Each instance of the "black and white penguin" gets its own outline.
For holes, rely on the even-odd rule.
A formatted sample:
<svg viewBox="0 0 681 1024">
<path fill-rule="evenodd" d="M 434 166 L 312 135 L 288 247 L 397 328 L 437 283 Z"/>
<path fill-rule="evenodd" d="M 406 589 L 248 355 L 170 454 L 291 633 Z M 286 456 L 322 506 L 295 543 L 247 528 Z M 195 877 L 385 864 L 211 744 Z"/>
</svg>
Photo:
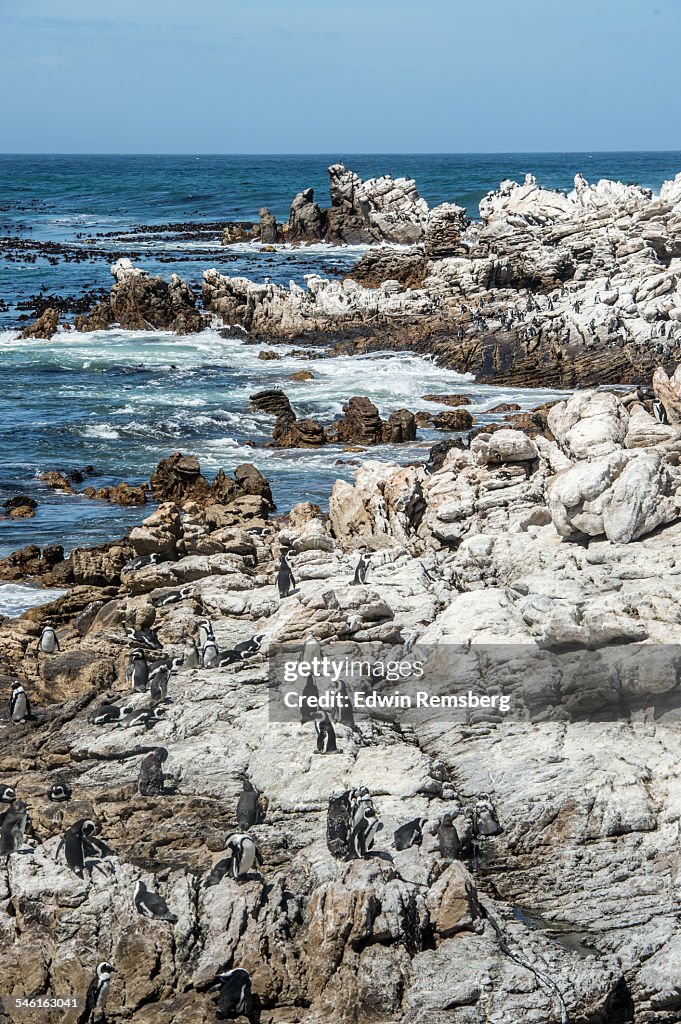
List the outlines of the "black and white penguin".
<svg viewBox="0 0 681 1024">
<path fill-rule="evenodd" d="M 97 966 L 95 974 L 89 985 L 83 1010 L 75 1024 L 89 1024 L 97 1010 L 104 1010 L 108 998 L 111 976 L 116 970 L 108 961 L 102 961 Z"/>
<path fill-rule="evenodd" d="M 427 820 L 426 818 L 415 818 L 396 829 L 394 833 L 394 844 L 397 851 L 405 850 L 413 846 L 420 846 L 423 839 L 423 829 Z"/>
<path fill-rule="evenodd" d="M 439 851 L 442 858 L 448 861 L 459 859 L 461 851 L 461 842 L 456 827 L 454 826 L 451 814 L 445 814 L 442 819 L 438 827 L 437 832 Z"/>
<path fill-rule="evenodd" d="M 278 590 L 280 599 L 287 598 L 295 586 L 295 579 L 290 565 L 287 558 L 286 554 L 282 551 L 276 578 L 276 583 Z"/>
<path fill-rule="evenodd" d="M 310 721 L 314 721 L 317 713 L 319 696 L 319 691 L 316 684 L 314 675 L 311 673 L 308 675 L 301 694 L 300 715 L 302 724 Z"/>
<path fill-rule="evenodd" d="M 87 844 L 89 837 L 94 835 L 97 827 L 95 822 L 89 819 L 80 819 L 67 828 L 57 848 L 55 855 L 56 861 L 63 847 L 66 864 L 79 878 L 83 879 L 85 861 L 87 853 Z"/>
<path fill-rule="evenodd" d="M 149 890 L 142 880 L 137 880 L 133 900 L 135 907 L 139 914 L 148 918 L 166 921 L 173 924 L 177 922 L 177 916 L 171 912 L 164 898 L 157 893 Z"/>
<path fill-rule="evenodd" d="M 125 631 L 127 638 L 135 644 L 135 646 L 151 650 L 163 650 L 163 645 L 154 631 L 150 629 L 142 629 L 138 630 L 132 627 L 125 626 Z"/>
<path fill-rule="evenodd" d="M 249 873 L 256 864 L 261 865 L 262 859 L 256 843 L 248 833 L 235 833 L 228 838 L 224 847 L 229 853 L 229 858 L 231 862 L 230 874 L 237 881 Z"/>
<path fill-rule="evenodd" d="M 16 798 L 16 791 L 14 787 L 6 784 L 0 784 L 0 802 L 5 803 L 12 803 Z"/>
<path fill-rule="evenodd" d="M 499 822 L 493 803 L 488 795 L 484 794 L 478 798 L 473 811 L 473 821 L 474 833 L 476 837 L 482 836 L 484 837 L 495 836 L 501 833 L 503 830 Z"/>
<path fill-rule="evenodd" d="M 214 983 L 208 991 L 219 991 L 216 1007 L 216 1014 L 218 1019 L 234 1019 L 240 1016 L 250 1017 L 253 1005 L 250 973 L 242 968 L 235 968 L 217 974 Z"/>
<path fill-rule="evenodd" d="M 126 680 L 130 685 L 134 692 L 145 692 L 147 688 L 149 676 L 149 666 L 144 651 L 140 649 L 136 649 L 132 653 L 130 661 L 126 671 Z"/>
<path fill-rule="evenodd" d="M 362 816 L 359 821 L 354 827 L 352 833 L 351 846 L 352 852 L 356 858 L 361 859 L 373 848 L 376 833 L 379 829 L 380 823 L 373 807 L 366 807 Z"/>
<path fill-rule="evenodd" d="M 265 634 L 257 634 L 247 641 L 243 641 L 238 643 L 234 646 L 233 650 L 245 658 L 258 653 L 261 649 Z"/>
<path fill-rule="evenodd" d="M 28 816 L 27 805 L 23 800 L 14 800 L 2 817 L 0 828 L 0 855 L 8 855 L 18 851 L 24 845 L 24 835 Z"/>
<path fill-rule="evenodd" d="M 251 827 L 259 822 L 260 814 L 259 794 L 254 788 L 250 781 L 246 779 L 243 782 L 243 790 L 238 799 L 236 811 L 236 818 L 240 827 L 247 829 Z"/>
<path fill-rule="evenodd" d="M 317 737 L 316 746 L 317 753 L 324 754 L 334 753 L 338 752 L 335 730 L 331 721 L 326 713 L 322 711 L 317 713 L 314 719 Z"/>
<path fill-rule="evenodd" d="M 349 860 L 351 849 L 352 825 L 351 791 L 345 791 L 339 796 L 330 798 L 327 813 L 326 834 L 327 846 L 332 855 L 339 860 Z"/>
<path fill-rule="evenodd" d="M 156 597 L 152 597 L 151 602 L 155 608 L 160 608 L 170 606 L 185 600 L 189 597 L 190 590 L 190 586 L 186 585 L 178 590 L 164 592 Z"/>
<path fill-rule="evenodd" d="M 668 424 L 668 419 L 665 407 L 659 399 L 655 399 L 653 402 L 653 411 L 655 419 L 662 424 Z"/>
<path fill-rule="evenodd" d="M 15 724 L 23 724 L 33 717 L 30 702 L 22 685 L 18 680 L 14 680 L 11 685 L 11 691 L 9 705 L 10 721 Z"/>
<path fill-rule="evenodd" d="M 173 669 L 167 664 L 161 663 L 154 666 L 150 672 L 148 678 L 152 705 L 156 705 L 166 700 L 167 696 L 169 680 Z"/>
<path fill-rule="evenodd" d="M 105 704 L 95 709 L 88 714 L 88 721 L 92 724 L 100 725 L 115 722 L 120 722 L 135 709 L 131 706 L 124 706 Z"/>
<path fill-rule="evenodd" d="M 161 555 L 157 552 L 148 555 L 138 556 L 126 564 L 121 571 L 124 572 L 134 572 L 149 565 L 158 564 L 161 560 Z"/>
<path fill-rule="evenodd" d="M 153 710 L 148 707 L 141 707 L 143 708 L 132 709 L 118 721 L 118 725 L 123 728 L 131 728 L 141 726 L 148 727 L 148 723 Z"/>
<path fill-rule="evenodd" d="M 373 809 L 373 802 L 370 791 L 365 785 L 357 789 L 350 792 L 351 826 L 353 828 L 357 825 L 364 815 L 367 808 Z"/>
<path fill-rule="evenodd" d="M 138 780 L 138 791 L 142 796 L 162 795 L 165 791 L 165 777 L 163 766 L 168 757 L 168 750 L 163 747 L 159 747 L 144 757 L 140 765 Z"/>
<path fill-rule="evenodd" d="M 184 644 L 182 659 L 182 668 L 189 669 L 198 668 L 200 663 L 200 655 L 199 650 L 195 641 L 191 636 L 187 635 L 183 638 Z"/>
<path fill-rule="evenodd" d="M 72 796 L 72 787 L 66 782 L 60 779 L 60 781 L 53 783 L 47 792 L 48 799 L 54 802 L 66 802 L 70 800 Z"/>
<path fill-rule="evenodd" d="M 43 653 L 50 654 L 60 651 L 60 647 L 58 637 L 55 629 L 51 622 L 47 621 L 42 627 L 38 645 L 39 650 Z"/>
<path fill-rule="evenodd" d="M 353 584 L 365 584 L 367 572 L 369 565 L 369 558 L 363 553 L 361 553 L 355 569 Z"/>
<path fill-rule="evenodd" d="M 219 648 L 215 639 L 208 639 L 203 645 L 201 653 L 201 661 L 203 669 L 209 669 L 217 667 L 219 662 L 220 656 Z"/>
<path fill-rule="evenodd" d="M 217 667 L 226 667 L 233 664 L 240 663 L 244 660 L 243 659 L 240 653 L 233 649 L 220 653 L 217 662 Z"/>
<path fill-rule="evenodd" d="M 198 646 L 202 649 L 205 644 L 210 640 L 215 640 L 212 624 L 207 618 L 199 622 L 198 627 Z"/>
</svg>

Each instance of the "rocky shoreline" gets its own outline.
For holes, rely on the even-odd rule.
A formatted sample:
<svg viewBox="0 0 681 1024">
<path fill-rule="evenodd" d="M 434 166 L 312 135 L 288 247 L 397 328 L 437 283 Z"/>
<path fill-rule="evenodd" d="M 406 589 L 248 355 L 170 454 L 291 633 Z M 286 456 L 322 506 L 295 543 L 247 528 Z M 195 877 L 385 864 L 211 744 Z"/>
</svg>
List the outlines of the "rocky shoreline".
<svg viewBox="0 0 681 1024">
<path fill-rule="evenodd" d="M 150 483 L 160 506 L 123 539 L 98 549 L 77 549 L 66 559 L 45 549 L 22 568 L 69 590 L 60 600 L 0 625 L 2 699 L 18 677 L 33 703 L 33 720 L 0 724 L 0 782 L 27 804 L 31 821 L 21 849 L 0 865 L 0 968 L 6 993 L 82 994 L 100 960 L 116 965 L 106 1019 L 199 1024 L 216 1018 L 211 985 L 224 968 L 248 970 L 255 1000 L 248 1018 L 271 1024 L 327 1024 L 361 1019 L 412 1024 L 573 1020 L 666 1024 L 679 1020 L 677 863 L 679 734 L 675 722 L 679 668 L 678 562 L 681 557 L 681 372 L 669 377 L 660 366 L 651 382 L 657 408 L 642 390 L 581 392 L 549 409 L 535 436 L 508 427 L 475 435 L 466 449 L 444 445 L 423 466 L 362 462 L 353 483 L 335 483 L 328 516 L 306 503 L 277 518 L 267 480 L 251 465 L 206 481 L 195 458 L 177 453 L 160 464 Z M 312 642 L 346 645 L 359 655 L 378 644 L 403 658 L 419 646 L 473 680 L 466 658 L 496 645 L 512 646 L 514 660 L 486 668 L 485 688 L 510 694 L 523 715 L 465 715 L 463 721 L 391 714 L 334 723 L 339 752 L 318 754 L 313 721 L 272 721 L 267 656 L 279 644 Z M 332 800 L 366 786 L 382 826 L 368 855 L 338 858 Z M 258 793 L 260 809 L 248 827 L 263 862 L 239 880 L 218 870 L 231 836 L 244 830 L 238 798 L 246 778 Z M 109 851 L 92 872 L 79 878 L 56 854 L 66 827 L 90 818 Z M 245 644 L 248 653 L 211 668 L 192 667 L 186 642 L 207 618 L 222 654 Z M 149 662 L 168 660 L 167 694 L 156 697 L 126 677 L 132 651 L 142 643 Z M 140 917 L 131 897 L 140 878 L 170 906 L 175 921 Z M 167 750 L 160 787 L 150 793 L 141 780 L 142 762 L 158 749 Z M 404 823 L 424 820 L 419 844 L 402 847 L 394 835 Z M 295 577 L 294 590 L 282 599 L 275 584 L 283 554 Z M 458 837 L 457 854 L 444 854 L 441 832 L 446 814 Z M 122 723 L 94 724 L 102 706 L 127 709 Z M 60 649 L 38 651 L 42 627 L 52 621 Z M 56 784 L 68 786 L 70 800 L 55 803 L 44 795 Z M 584 650 L 597 661 L 589 675 L 577 657 Z M 356 582 L 359 554 L 367 566 L 366 582 Z M 660 652 L 662 665 L 645 671 L 652 651 Z"/>
</svg>

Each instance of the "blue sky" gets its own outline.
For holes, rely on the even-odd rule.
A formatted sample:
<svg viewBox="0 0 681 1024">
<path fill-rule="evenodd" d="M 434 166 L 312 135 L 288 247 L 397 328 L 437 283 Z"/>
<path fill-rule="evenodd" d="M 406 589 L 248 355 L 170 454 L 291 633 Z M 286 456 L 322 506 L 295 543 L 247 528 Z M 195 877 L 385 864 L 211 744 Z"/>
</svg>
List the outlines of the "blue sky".
<svg viewBox="0 0 681 1024">
<path fill-rule="evenodd" d="M 411 0 L 194 0 L 0 0 L 0 148 L 5 152 L 277 153 L 362 152 L 473 152 L 679 149 L 681 98 L 677 71 L 681 28 L 681 1 L 665 0 Z"/>
</svg>

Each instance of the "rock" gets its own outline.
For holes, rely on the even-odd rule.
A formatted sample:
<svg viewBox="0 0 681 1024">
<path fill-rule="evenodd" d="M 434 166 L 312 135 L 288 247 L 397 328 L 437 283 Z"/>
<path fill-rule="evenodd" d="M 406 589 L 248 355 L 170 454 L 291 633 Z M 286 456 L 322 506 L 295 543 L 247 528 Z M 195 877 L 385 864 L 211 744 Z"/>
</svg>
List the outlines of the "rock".
<svg viewBox="0 0 681 1024">
<path fill-rule="evenodd" d="M 81 493 L 90 498 L 127 506 L 143 505 L 147 502 L 147 484 L 137 485 L 132 485 L 124 483 L 115 486 L 99 488 L 89 487 L 84 489 Z"/>
<path fill-rule="evenodd" d="M 460 245 L 461 235 L 466 228 L 468 223 L 465 209 L 449 203 L 445 203 L 430 210 L 427 220 L 424 243 L 425 254 L 429 260 L 439 260 L 461 253 Z"/>
<path fill-rule="evenodd" d="M 450 406 L 455 408 L 464 405 L 469 405 L 474 404 L 470 396 L 453 394 L 431 394 L 421 396 L 422 400 Z"/>
<path fill-rule="evenodd" d="M 372 445 L 381 443 L 383 439 L 383 426 L 377 407 L 366 397 L 352 397 L 343 408 L 344 418 L 334 425 L 338 442 L 365 445 Z"/>
<path fill-rule="evenodd" d="M 261 243 L 274 244 L 278 241 L 278 233 L 277 222 L 275 217 L 268 208 L 264 207 L 259 210 L 259 238 Z"/>
<path fill-rule="evenodd" d="M 494 414 L 497 415 L 510 412 L 520 411 L 521 406 L 516 403 L 501 403 L 485 411 L 490 415 Z"/>
<path fill-rule="evenodd" d="M 316 448 L 324 445 L 327 439 L 324 427 L 312 419 L 292 420 L 285 416 L 277 418 L 273 434 L 273 446 L 280 448 Z"/>
<path fill-rule="evenodd" d="M 549 410 L 547 419 L 549 428 L 563 450 L 576 459 L 597 458 L 617 450 L 623 445 L 627 430 L 629 414 L 613 393 L 584 392 L 576 394 L 566 402 L 558 403 Z"/>
<path fill-rule="evenodd" d="M 470 450 L 475 453 L 480 462 L 489 464 L 498 463 L 520 463 L 532 461 L 538 457 L 538 451 L 534 442 L 522 432 L 510 429 L 501 429 L 490 435 L 481 434 L 471 441 Z"/>
<path fill-rule="evenodd" d="M 22 494 L 13 497 L 2 503 L 2 507 L 11 514 L 13 511 L 27 509 L 33 513 L 38 506 L 38 503 L 28 495 Z"/>
<path fill-rule="evenodd" d="M 270 389 L 250 395 L 250 404 L 253 409 L 278 417 L 283 417 L 295 419 L 295 414 L 288 398 L 283 391 L 276 389 Z"/>
<path fill-rule="evenodd" d="M 176 452 L 159 463 L 150 480 L 152 494 L 155 500 L 177 502 L 186 500 L 205 501 L 210 493 L 210 486 L 207 480 L 202 476 L 200 464 L 197 457 Z"/>
<path fill-rule="evenodd" d="M 34 323 L 23 329 L 20 335 L 21 339 L 50 339 L 58 330 L 59 324 L 57 311 L 48 306 L 44 311 L 34 322 Z"/>
<path fill-rule="evenodd" d="M 384 423 L 382 437 L 384 443 L 404 443 L 416 440 L 416 421 L 413 413 L 406 409 L 401 409 L 393 412 L 389 415 L 387 422 Z"/>
<path fill-rule="evenodd" d="M 288 237 L 291 242 L 314 242 L 322 240 L 325 230 L 325 219 L 319 207 L 315 201 L 313 189 L 308 188 L 294 198 L 290 211 Z"/>
<path fill-rule="evenodd" d="M 251 223 L 238 222 L 240 223 L 229 222 L 224 227 L 222 232 L 221 241 L 223 245 L 229 245 L 245 241 L 252 241 L 254 233 L 254 225 Z"/>
<path fill-rule="evenodd" d="M 261 350 L 258 354 L 258 359 L 265 361 L 280 360 L 281 358 L 281 354 L 273 350 Z"/>
<path fill-rule="evenodd" d="M 419 250 L 404 251 L 386 248 L 369 249 L 347 274 L 345 278 L 350 279 L 367 288 L 376 288 L 388 281 L 397 281 L 403 288 L 417 289 L 422 287 L 426 273 L 426 258 Z"/>
<path fill-rule="evenodd" d="M 670 424 L 677 426 L 681 424 L 681 362 L 677 367 L 671 379 L 662 367 L 657 367 L 653 375 L 653 387 L 656 397 L 661 401 Z"/>
<path fill-rule="evenodd" d="M 429 416 L 430 422 L 435 429 L 446 431 L 465 431 L 472 427 L 474 420 L 470 413 L 464 409 L 456 409 L 452 411 L 447 411 L 435 414 Z"/>
<path fill-rule="evenodd" d="M 309 371 L 305 370 L 301 370 L 295 372 L 288 377 L 292 381 L 303 382 L 309 380 L 314 379 L 314 374 Z"/>
<path fill-rule="evenodd" d="M 65 476 L 57 471 L 50 471 L 39 474 L 38 479 L 48 487 L 52 489 L 62 491 L 69 494 L 75 493 L 73 488 Z"/>
<path fill-rule="evenodd" d="M 178 334 L 189 334 L 201 331 L 206 325 L 206 321 L 196 308 L 196 298 L 186 283 L 174 273 L 168 283 L 161 276 L 151 277 L 147 272 L 135 267 L 128 258 L 121 258 L 111 267 L 111 272 L 116 281 L 107 299 L 100 303 L 86 316 L 78 316 L 73 323 L 77 330 L 86 331 L 105 329 L 116 323 L 127 330 L 142 330 L 155 329 L 172 330 Z"/>
</svg>

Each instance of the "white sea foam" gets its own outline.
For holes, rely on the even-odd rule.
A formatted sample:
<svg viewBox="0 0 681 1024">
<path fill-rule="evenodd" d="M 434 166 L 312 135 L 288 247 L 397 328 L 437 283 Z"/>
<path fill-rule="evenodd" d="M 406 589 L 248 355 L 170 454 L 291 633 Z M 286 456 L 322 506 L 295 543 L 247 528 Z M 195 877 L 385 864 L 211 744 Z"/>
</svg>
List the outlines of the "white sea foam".
<svg viewBox="0 0 681 1024">
<path fill-rule="evenodd" d="M 26 585 L 8 583 L 0 585 L 0 615 L 15 618 L 31 608 L 38 607 L 51 602 L 64 595 L 68 591 L 61 589 L 39 589 Z"/>
</svg>

